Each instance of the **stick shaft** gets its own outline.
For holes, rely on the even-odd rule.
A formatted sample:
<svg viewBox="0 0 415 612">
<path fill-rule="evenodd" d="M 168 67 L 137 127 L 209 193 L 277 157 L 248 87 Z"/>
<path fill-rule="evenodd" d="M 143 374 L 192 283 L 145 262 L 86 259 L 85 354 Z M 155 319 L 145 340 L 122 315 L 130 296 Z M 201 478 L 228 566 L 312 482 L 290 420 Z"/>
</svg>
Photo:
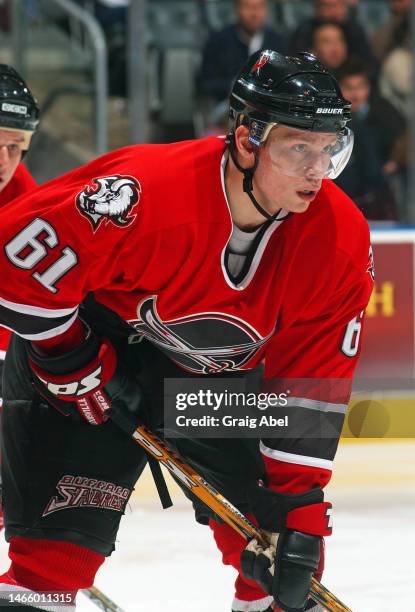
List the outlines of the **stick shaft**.
<svg viewBox="0 0 415 612">
<path fill-rule="evenodd" d="M 169 448 L 167 444 L 143 425 L 138 425 L 132 436 L 135 442 L 140 445 L 157 460 L 177 479 L 221 518 L 243 537 L 248 540 L 255 538 L 267 547 L 267 539 L 263 532 L 254 525 L 234 506 L 199 474 L 173 451 Z M 352 612 L 349 608 L 338 599 L 316 579 L 312 578 L 310 593 L 313 600 L 321 605 L 331 612 Z"/>
<path fill-rule="evenodd" d="M 97 587 L 93 586 L 88 589 L 82 589 L 83 594 L 91 600 L 98 607 L 105 612 L 123 612 L 123 610 L 101 591 Z"/>
</svg>

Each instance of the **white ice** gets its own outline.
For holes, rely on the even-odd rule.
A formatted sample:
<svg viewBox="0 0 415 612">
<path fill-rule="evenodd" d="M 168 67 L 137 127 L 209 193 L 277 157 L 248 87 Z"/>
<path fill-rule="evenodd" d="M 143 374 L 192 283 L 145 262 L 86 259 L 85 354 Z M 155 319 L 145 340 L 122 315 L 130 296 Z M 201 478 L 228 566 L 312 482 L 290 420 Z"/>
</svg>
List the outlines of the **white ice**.
<svg viewBox="0 0 415 612">
<path fill-rule="evenodd" d="M 326 571 L 322 582 L 355 612 L 415 612 L 415 442 L 390 442 L 350 442 L 342 444 L 337 455 L 335 475 L 325 494 L 335 507 L 333 536 L 327 539 Z M 127 612 L 229 612 L 233 594 L 234 570 L 223 566 L 208 529 L 195 523 L 189 505 L 180 493 L 175 492 L 175 507 L 166 511 L 161 510 L 152 484 L 147 474 L 138 485 L 119 531 L 116 550 L 97 575 L 96 585 Z M 78 599 L 79 612 L 99 610 L 81 594 Z M 0 569 L 7 568 L 6 547 L 4 542 L 0 551 Z"/>
</svg>

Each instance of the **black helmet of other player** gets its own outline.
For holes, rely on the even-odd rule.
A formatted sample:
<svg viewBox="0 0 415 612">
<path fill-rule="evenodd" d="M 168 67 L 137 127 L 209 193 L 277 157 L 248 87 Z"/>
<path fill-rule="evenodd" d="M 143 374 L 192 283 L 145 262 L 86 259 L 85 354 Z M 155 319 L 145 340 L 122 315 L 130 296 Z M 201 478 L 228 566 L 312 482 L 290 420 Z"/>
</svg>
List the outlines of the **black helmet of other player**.
<svg viewBox="0 0 415 612">
<path fill-rule="evenodd" d="M 290 57 L 271 50 L 264 50 L 252 55 L 239 74 L 233 86 L 230 97 L 230 124 L 228 136 L 228 143 L 233 160 L 244 176 L 244 188 L 258 210 L 269 219 L 277 217 L 269 215 L 258 203 L 252 193 L 252 185 L 253 175 L 257 166 L 260 149 L 273 127 L 280 125 L 309 132 L 335 134 L 335 139 L 319 165 L 320 178 L 336 178 L 348 163 L 353 147 L 353 133 L 346 126 L 351 117 L 351 104 L 343 98 L 337 80 L 316 57 L 309 53 L 303 53 Z M 249 139 L 253 146 L 256 160 L 253 168 L 243 169 L 237 161 L 234 139 L 235 130 L 241 124 L 246 125 L 249 131 Z M 281 143 L 281 150 L 274 146 L 273 154 L 274 162 L 284 174 L 291 176 L 301 176 L 305 173 L 308 161 L 306 157 L 290 165 L 290 159 Z"/>
<path fill-rule="evenodd" d="M 36 100 L 31 93 L 23 79 L 20 76 L 12 67 L 4 64 L 0 64 L 0 129 L 5 130 L 9 130 L 22 132 L 24 139 L 22 146 L 22 150 L 26 151 L 30 145 L 31 138 L 39 123 L 39 108 Z"/>
</svg>

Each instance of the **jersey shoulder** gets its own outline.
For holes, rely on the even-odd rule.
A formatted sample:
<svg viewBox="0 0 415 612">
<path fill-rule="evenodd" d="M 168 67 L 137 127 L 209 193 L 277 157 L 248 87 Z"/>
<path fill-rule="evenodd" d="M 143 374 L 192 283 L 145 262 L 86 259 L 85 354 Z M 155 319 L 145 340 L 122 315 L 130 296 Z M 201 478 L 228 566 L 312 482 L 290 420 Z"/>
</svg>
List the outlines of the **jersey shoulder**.
<svg viewBox="0 0 415 612">
<path fill-rule="evenodd" d="M 320 243 L 325 246 L 328 256 L 337 253 L 341 253 L 359 268 L 366 265 L 370 243 L 370 236 L 368 223 L 358 207 L 347 194 L 332 181 L 327 179 L 323 181 L 320 192 L 310 207 L 308 218 L 303 220 L 309 223 L 309 231 L 318 234 Z"/>
<path fill-rule="evenodd" d="M 204 216 L 211 218 L 215 215 L 209 202 L 217 200 L 217 193 L 222 193 L 220 163 L 225 145 L 224 139 L 213 137 L 199 140 L 187 141 L 165 145 L 134 145 L 110 152 L 75 170 L 53 180 L 31 191 L 30 196 L 22 196 L 13 202 L 13 217 L 16 226 L 22 227 L 33 219 L 42 218 L 67 238 L 81 236 L 85 249 L 100 249 L 106 240 L 117 242 L 133 234 L 140 237 L 202 221 Z M 10 235 L 16 229 L 10 227 Z"/>
<path fill-rule="evenodd" d="M 21 162 L 17 167 L 10 181 L 0 193 L 0 205 L 5 205 L 28 191 L 37 187 L 37 184 L 29 172 Z"/>
<path fill-rule="evenodd" d="M 165 145 L 144 145 L 127 150 L 124 154 L 133 156 L 134 175 L 140 184 L 141 198 L 140 212 L 142 225 L 152 231 L 169 229 L 190 224 L 201 224 L 214 220 L 218 223 L 221 212 L 225 218 L 227 214 L 226 206 L 218 207 L 218 201 L 224 198 L 221 176 L 221 162 L 225 148 L 225 140 L 221 137 L 209 137 L 205 139 L 186 141 Z"/>
<path fill-rule="evenodd" d="M 23 163 L 20 163 L 17 168 L 15 174 L 13 178 L 16 178 L 18 182 L 22 189 L 22 193 L 28 189 L 36 187 L 37 183 L 33 177 Z"/>
</svg>

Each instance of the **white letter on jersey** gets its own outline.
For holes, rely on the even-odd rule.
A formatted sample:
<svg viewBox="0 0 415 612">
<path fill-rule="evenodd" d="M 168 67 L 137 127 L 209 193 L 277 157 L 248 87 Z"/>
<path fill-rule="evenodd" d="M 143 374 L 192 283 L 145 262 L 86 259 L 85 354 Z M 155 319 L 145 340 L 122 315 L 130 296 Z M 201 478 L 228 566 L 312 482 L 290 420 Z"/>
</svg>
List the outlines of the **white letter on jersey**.
<svg viewBox="0 0 415 612">
<path fill-rule="evenodd" d="M 37 218 L 16 235 L 5 247 L 5 252 L 12 263 L 16 266 L 23 269 L 31 270 L 49 254 L 45 244 L 50 248 L 56 247 L 59 243 L 57 235 L 53 227 L 43 219 Z M 50 266 L 41 274 L 35 272 L 31 275 L 46 288 L 53 293 L 59 291 L 54 285 L 61 277 L 77 264 L 77 257 L 74 251 L 69 247 L 65 247 L 62 251 L 62 256 Z M 41 240 L 39 240 L 39 235 L 43 233 L 47 235 Z M 31 249 L 26 255 L 22 256 L 22 253 L 29 248 Z"/>
</svg>

